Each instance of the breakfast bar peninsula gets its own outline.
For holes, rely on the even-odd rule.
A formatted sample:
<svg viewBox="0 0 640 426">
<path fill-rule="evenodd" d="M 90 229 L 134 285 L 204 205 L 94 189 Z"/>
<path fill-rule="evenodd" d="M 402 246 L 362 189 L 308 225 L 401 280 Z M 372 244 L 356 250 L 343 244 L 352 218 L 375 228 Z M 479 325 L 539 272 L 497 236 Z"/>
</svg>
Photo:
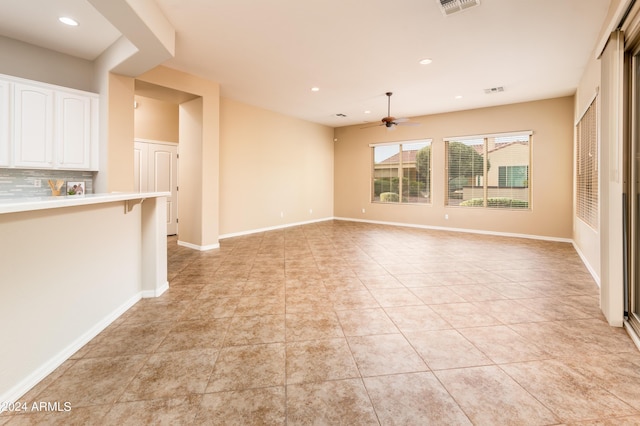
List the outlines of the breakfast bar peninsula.
<svg viewBox="0 0 640 426">
<path fill-rule="evenodd" d="M 168 192 L 126 193 L 92 194 L 79 197 L 51 197 L 0 199 L 0 323 L 4 326 L 0 348 L 0 401 L 14 401 L 45 377 L 143 297 L 157 297 L 167 289 L 166 197 Z"/>
</svg>

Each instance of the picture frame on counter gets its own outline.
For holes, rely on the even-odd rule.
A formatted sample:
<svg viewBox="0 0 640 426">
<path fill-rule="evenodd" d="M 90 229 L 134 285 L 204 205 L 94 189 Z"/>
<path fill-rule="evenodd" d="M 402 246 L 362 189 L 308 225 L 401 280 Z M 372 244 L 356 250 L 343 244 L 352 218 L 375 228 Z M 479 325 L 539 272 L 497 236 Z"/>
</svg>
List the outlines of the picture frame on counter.
<svg viewBox="0 0 640 426">
<path fill-rule="evenodd" d="M 85 182 L 83 181 L 67 181 L 67 185 L 66 188 L 67 196 L 84 196 L 85 194 Z"/>
</svg>

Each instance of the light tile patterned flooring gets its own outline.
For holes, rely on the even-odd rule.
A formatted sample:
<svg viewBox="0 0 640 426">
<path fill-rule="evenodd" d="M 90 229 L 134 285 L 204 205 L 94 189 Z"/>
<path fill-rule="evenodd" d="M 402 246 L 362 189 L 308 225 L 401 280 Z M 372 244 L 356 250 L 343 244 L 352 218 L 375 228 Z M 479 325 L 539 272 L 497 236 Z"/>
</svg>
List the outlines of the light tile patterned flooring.
<svg viewBox="0 0 640 426">
<path fill-rule="evenodd" d="M 335 221 L 222 240 L 220 250 L 201 253 L 177 246 L 175 238 L 169 240 L 170 290 L 160 298 L 142 300 L 22 398 L 26 401 L 68 401 L 73 405 L 69 413 L 1 414 L 0 424 L 94 424 L 98 425 L 185 424 L 243 425 L 247 424 L 437 425 L 547 425 L 551 424 L 640 425 L 640 353 L 622 329 L 608 327 L 598 307 L 598 289 L 570 244 Z"/>
</svg>

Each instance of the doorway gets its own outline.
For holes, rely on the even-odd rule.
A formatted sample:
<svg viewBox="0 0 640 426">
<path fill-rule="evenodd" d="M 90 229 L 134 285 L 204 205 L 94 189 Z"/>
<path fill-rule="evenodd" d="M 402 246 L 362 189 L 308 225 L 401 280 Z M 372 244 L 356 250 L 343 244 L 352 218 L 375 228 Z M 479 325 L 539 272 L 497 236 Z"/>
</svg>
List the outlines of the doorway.
<svg viewBox="0 0 640 426">
<path fill-rule="evenodd" d="M 136 80 L 135 85 L 134 108 L 134 170 L 135 176 L 134 191 L 150 191 L 171 192 L 171 196 L 167 198 L 167 235 L 178 235 L 178 206 L 180 201 L 178 197 L 178 149 L 180 120 L 179 115 L 180 104 L 193 99 L 194 95 L 178 91 L 161 86 Z"/>
</svg>

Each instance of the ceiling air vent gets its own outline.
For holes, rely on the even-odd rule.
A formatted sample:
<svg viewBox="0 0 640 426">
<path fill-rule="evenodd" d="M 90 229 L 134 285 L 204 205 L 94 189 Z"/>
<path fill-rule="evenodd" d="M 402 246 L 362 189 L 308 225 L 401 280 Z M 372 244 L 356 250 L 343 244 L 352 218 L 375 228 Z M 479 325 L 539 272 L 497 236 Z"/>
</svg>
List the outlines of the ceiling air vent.
<svg viewBox="0 0 640 426">
<path fill-rule="evenodd" d="M 480 0 L 436 0 L 439 4 L 442 12 L 446 16 L 450 15 L 480 4 Z"/>
<path fill-rule="evenodd" d="M 490 94 L 502 92 L 504 91 L 504 87 L 500 86 L 499 87 L 495 87 L 484 89 L 485 94 Z"/>
</svg>

